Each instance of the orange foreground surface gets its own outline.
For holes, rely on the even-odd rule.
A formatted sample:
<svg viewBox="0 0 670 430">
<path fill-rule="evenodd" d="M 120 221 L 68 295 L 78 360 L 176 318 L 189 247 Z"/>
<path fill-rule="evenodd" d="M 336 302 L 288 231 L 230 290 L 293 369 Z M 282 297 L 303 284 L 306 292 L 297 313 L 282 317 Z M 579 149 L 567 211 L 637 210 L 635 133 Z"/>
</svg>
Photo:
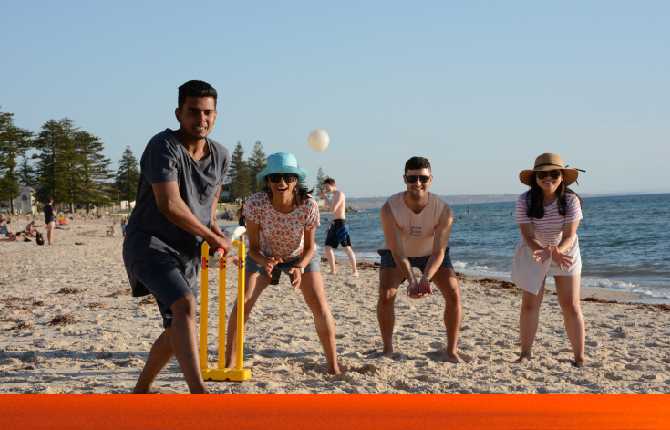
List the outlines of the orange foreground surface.
<svg viewBox="0 0 670 430">
<path fill-rule="evenodd" d="M 4 430 L 40 428 L 52 430 L 63 429 L 115 429 L 132 428 L 155 429 L 180 428 L 293 429 L 330 429 L 353 428 L 361 429 L 460 428 L 553 428 L 649 429 L 670 428 L 670 397 L 657 395 L 229 395 L 207 396 L 167 395 L 0 395 L 0 421 Z"/>
</svg>

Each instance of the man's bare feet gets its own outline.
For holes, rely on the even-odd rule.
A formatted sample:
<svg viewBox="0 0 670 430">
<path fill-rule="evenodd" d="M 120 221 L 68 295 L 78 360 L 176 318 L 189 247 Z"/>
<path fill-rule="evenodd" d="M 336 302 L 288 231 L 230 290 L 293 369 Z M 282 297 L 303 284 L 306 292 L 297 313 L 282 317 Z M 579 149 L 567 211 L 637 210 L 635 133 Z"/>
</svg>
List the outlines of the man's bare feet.
<svg viewBox="0 0 670 430">
<path fill-rule="evenodd" d="M 522 356 L 513 362 L 518 363 L 520 363 L 527 362 L 531 360 L 531 357 L 523 356 Z"/>
<path fill-rule="evenodd" d="M 393 350 L 389 350 L 391 351 L 382 351 L 379 356 L 379 358 L 388 358 L 392 359 L 393 354 Z"/>
<path fill-rule="evenodd" d="M 575 361 L 571 362 L 573 367 L 579 368 L 590 367 L 594 368 L 598 368 L 603 366 L 602 363 L 594 362 L 590 362 L 585 360 L 583 361 Z"/>
<path fill-rule="evenodd" d="M 332 271 L 327 274 L 331 276 L 337 275 L 335 274 L 337 273 Z"/>
<path fill-rule="evenodd" d="M 457 354 L 447 354 L 447 358 L 446 356 L 443 360 L 443 362 L 448 362 L 456 364 L 463 363 L 467 362 Z"/>
<path fill-rule="evenodd" d="M 352 273 L 351 272 L 350 276 L 355 277 L 359 277 L 359 275 L 358 271 L 356 271 Z"/>
<path fill-rule="evenodd" d="M 340 363 L 336 363 L 332 369 L 329 368 L 329 374 L 334 375 L 340 373 L 346 373 L 348 369 L 347 366 Z"/>
<path fill-rule="evenodd" d="M 152 385 L 147 391 L 143 392 L 138 390 L 138 387 L 136 386 L 133 391 L 132 394 L 178 394 L 178 392 L 167 388 L 158 388 Z"/>
</svg>

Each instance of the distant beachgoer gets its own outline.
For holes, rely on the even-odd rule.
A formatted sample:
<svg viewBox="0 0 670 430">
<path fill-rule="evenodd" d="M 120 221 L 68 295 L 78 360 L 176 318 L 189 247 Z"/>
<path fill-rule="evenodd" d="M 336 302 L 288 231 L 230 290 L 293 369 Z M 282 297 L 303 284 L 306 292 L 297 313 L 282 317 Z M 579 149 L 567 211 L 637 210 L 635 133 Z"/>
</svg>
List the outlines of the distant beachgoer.
<svg viewBox="0 0 670 430">
<path fill-rule="evenodd" d="M 56 221 L 56 214 L 55 209 L 53 205 L 53 198 L 49 197 L 47 201 L 47 205 L 44 206 L 45 219 L 47 240 L 47 245 L 53 245 L 53 235 L 55 227 Z"/>
<path fill-rule="evenodd" d="M 40 233 L 39 232 L 34 226 L 36 221 L 32 220 L 24 229 L 24 236 L 27 237 L 36 237 L 36 233 Z"/>
<path fill-rule="evenodd" d="M 315 252 L 315 232 L 320 218 L 316 202 L 307 190 L 296 185 L 305 179 L 307 172 L 298 166 L 293 154 L 281 152 L 268 156 L 267 167 L 257 175 L 257 180 L 265 182 L 264 190 L 247 199 L 245 210 L 249 248 L 245 261 L 246 271 L 245 276 L 244 331 L 255 303 L 267 286 L 278 284 L 282 272 L 289 276 L 294 290 L 299 289 L 313 315 L 316 331 L 324 350 L 329 373 L 334 374 L 340 372 L 337 360 L 334 319 L 326 300 L 319 264 L 320 260 Z M 237 313 L 237 303 L 232 310 L 228 327 L 226 354 L 226 368 L 236 361 Z"/>
<path fill-rule="evenodd" d="M 109 233 L 110 237 L 116 237 L 117 233 L 116 226 L 117 220 L 114 220 L 112 225 L 110 227 Z"/>
<path fill-rule="evenodd" d="M 246 218 L 244 214 L 245 202 L 246 201 L 243 201 L 241 207 L 237 209 L 236 216 L 238 219 L 238 225 L 241 226 L 246 227 Z M 240 242 L 244 243 L 244 234 L 241 234 L 239 240 Z"/>
<path fill-rule="evenodd" d="M 318 193 L 323 199 L 332 212 L 332 221 L 326 232 L 325 250 L 330 268 L 330 275 L 336 275 L 335 259 L 333 249 L 336 249 L 340 243 L 345 253 L 348 257 L 352 268 L 351 276 L 359 276 L 356 265 L 356 258 L 351 246 L 349 231 L 345 221 L 345 211 L 346 207 L 345 200 L 345 194 L 337 189 L 333 178 L 327 178 L 324 182 L 326 192 L 318 191 Z M 333 195 L 332 203 L 328 198 L 326 193 Z"/>
<path fill-rule="evenodd" d="M 447 203 L 436 195 L 427 191 L 433 180 L 429 161 L 422 157 L 412 157 L 406 162 L 403 176 L 406 190 L 390 197 L 379 212 L 386 241 L 378 252 L 381 257 L 379 297 L 377 307 L 377 316 L 383 344 L 383 355 L 391 358 L 393 351 L 393 332 L 395 321 L 394 305 L 399 285 L 407 278 L 407 296 L 414 299 L 420 299 L 433 295 L 431 281 L 435 283 L 445 300 L 444 320 L 447 334 L 446 360 L 455 363 L 464 362 L 457 352 L 457 345 L 462 314 L 458 281 L 449 256 L 449 241 L 453 220 L 453 212 Z M 419 268 L 423 275 L 419 281 L 415 278 L 413 267 Z"/>
<path fill-rule="evenodd" d="M 229 151 L 218 143 L 208 138 L 216 119 L 216 90 L 203 81 L 190 81 L 179 87 L 178 105 L 175 115 L 180 125 L 177 131 L 165 130 L 152 137 L 141 157 L 136 206 L 130 216 L 123 245 L 123 258 L 134 297 L 152 294 L 156 299 L 163 322 L 163 331 L 153 345 L 133 392 L 141 394 L 165 392 L 153 386 L 161 370 L 175 357 L 191 393 L 209 393 L 200 370 L 196 302 L 200 269 L 201 245 L 206 241 L 212 250 L 222 247 L 226 255 L 233 245 L 213 221 L 222 185 L 230 163 Z M 144 326 L 150 322 L 137 320 L 137 328 Z"/>
<path fill-rule="evenodd" d="M 10 225 L 11 221 L 9 220 L 5 221 L 4 219 L 0 219 L 0 235 L 4 235 L 10 238 L 12 238 L 15 236 L 14 231 L 10 229 Z"/>
<path fill-rule="evenodd" d="M 124 219 L 121 224 L 122 236 L 125 237 L 126 235 L 126 231 L 127 223 L 126 219 Z"/>
<path fill-rule="evenodd" d="M 585 357 L 585 329 L 580 303 L 580 282 L 582 265 L 577 234 L 578 222 L 583 219 L 581 198 L 567 187 L 578 179 L 578 169 L 563 167 L 563 159 L 556 154 L 546 153 L 536 158 L 533 170 L 525 170 L 520 173 L 520 181 L 532 188 L 519 197 L 516 204 L 516 221 L 519 225 L 522 237 L 516 246 L 511 274 L 512 281 L 523 290 L 520 321 L 521 353 L 517 362 L 529 361 L 532 357 L 531 352 L 539 322 L 539 316 L 547 276 L 554 276 L 558 301 L 563 313 L 567 336 L 572 346 L 576 367 L 582 367 L 589 364 Z"/>
</svg>

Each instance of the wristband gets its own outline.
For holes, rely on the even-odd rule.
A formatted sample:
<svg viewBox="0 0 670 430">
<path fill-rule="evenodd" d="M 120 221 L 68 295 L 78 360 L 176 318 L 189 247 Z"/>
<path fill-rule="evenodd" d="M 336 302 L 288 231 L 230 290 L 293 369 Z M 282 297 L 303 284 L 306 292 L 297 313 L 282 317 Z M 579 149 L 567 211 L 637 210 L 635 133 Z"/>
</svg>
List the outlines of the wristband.
<svg viewBox="0 0 670 430">
<path fill-rule="evenodd" d="M 300 269 L 301 276 L 303 273 L 304 275 L 304 267 L 301 265 L 299 264 L 292 267 L 296 267 Z"/>
</svg>

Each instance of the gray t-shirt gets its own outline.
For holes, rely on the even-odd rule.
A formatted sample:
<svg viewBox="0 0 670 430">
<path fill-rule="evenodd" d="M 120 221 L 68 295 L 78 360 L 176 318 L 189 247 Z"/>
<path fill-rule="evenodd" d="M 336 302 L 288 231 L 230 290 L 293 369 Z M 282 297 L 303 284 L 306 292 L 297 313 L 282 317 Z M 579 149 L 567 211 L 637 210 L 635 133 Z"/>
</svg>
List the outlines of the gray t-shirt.
<svg viewBox="0 0 670 430">
<path fill-rule="evenodd" d="M 213 198 L 218 188 L 223 182 L 230 164 L 229 151 L 217 142 L 207 139 L 211 155 L 197 162 L 192 159 L 173 131 L 167 129 L 152 138 L 145 149 L 140 162 L 140 175 L 135 208 L 129 218 L 123 245 L 123 255 L 134 297 L 148 295 L 149 291 L 132 275 L 131 270 L 134 264 L 151 261 L 165 261 L 177 264 L 191 288 L 196 291 L 200 265 L 200 247 L 204 240 L 182 229 L 171 222 L 159 211 L 152 184 L 177 181 L 181 197 L 194 215 L 207 227 L 211 227 Z"/>
</svg>

